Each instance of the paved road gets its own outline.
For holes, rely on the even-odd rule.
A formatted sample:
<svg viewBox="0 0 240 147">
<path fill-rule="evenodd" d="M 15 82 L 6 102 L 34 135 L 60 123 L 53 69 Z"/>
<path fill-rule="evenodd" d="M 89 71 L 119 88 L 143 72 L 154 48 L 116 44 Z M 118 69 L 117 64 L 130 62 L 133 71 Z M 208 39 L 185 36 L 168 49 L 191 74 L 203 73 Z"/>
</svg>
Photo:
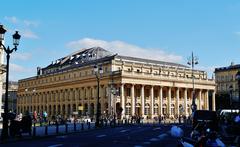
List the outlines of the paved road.
<svg viewBox="0 0 240 147">
<path fill-rule="evenodd" d="M 108 128 L 96 130 L 87 131 L 79 133 L 65 135 L 63 136 L 58 136 L 41 139 L 35 140 L 31 140 L 23 141 L 12 143 L 3 144 L 0 146 L 27 146 L 50 147 L 71 146 L 75 147 L 79 146 L 81 147 L 84 146 L 89 146 L 87 147 L 94 146 L 102 146 L 106 147 L 110 146 L 119 147 L 123 147 L 121 146 L 127 147 L 154 146 L 170 147 L 177 146 L 177 142 L 176 138 L 170 136 L 170 131 L 171 125 L 149 126 L 136 125 L 134 126 L 125 126 L 113 128 Z M 184 126 L 180 126 L 185 130 Z"/>
</svg>

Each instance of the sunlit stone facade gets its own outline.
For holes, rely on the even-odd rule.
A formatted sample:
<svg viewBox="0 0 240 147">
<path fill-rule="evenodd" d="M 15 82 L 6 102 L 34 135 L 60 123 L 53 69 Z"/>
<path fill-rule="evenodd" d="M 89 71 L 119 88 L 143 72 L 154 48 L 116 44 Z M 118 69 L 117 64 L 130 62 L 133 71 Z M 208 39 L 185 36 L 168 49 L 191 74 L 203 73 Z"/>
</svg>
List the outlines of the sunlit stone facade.
<svg viewBox="0 0 240 147">
<path fill-rule="evenodd" d="M 191 69 L 186 66 L 179 64 L 117 55 L 114 55 L 99 47 L 96 47 L 79 51 L 63 58 L 57 60 L 45 68 L 38 69 L 38 75 L 34 77 L 23 79 L 19 81 L 18 99 L 18 112 L 23 112 L 27 110 L 32 111 L 36 110 L 38 112 L 47 111 L 50 116 L 58 114 L 67 117 L 72 114 L 75 114 L 95 116 L 96 112 L 97 98 L 97 86 L 96 77 L 93 68 L 96 64 L 102 67 L 103 71 L 100 81 L 100 106 L 102 116 L 111 115 L 122 108 L 120 115 L 121 118 L 135 115 L 152 118 L 156 116 L 164 115 L 167 117 L 172 117 L 191 114 L 192 94 L 193 90 L 192 75 Z M 207 78 L 206 72 L 197 70 L 194 70 L 195 82 L 195 90 L 197 109 L 211 109 L 215 110 L 215 82 Z"/>
</svg>

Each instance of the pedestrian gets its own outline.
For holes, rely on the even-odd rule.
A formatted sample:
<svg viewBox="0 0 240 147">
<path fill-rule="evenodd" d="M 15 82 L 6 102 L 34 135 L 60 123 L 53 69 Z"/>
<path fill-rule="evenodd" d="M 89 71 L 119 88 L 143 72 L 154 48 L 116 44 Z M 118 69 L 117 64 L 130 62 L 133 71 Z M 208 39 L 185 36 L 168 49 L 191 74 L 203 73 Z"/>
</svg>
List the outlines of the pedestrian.
<svg viewBox="0 0 240 147">
<path fill-rule="evenodd" d="M 47 121 L 47 112 L 45 110 L 43 113 L 43 119 L 46 124 Z"/>
<path fill-rule="evenodd" d="M 179 115 L 178 120 L 179 120 L 179 124 L 181 124 L 181 115 Z"/>
<path fill-rule="evenodd" d="M 36 124 L 37 121 L 37 114 L 36 109 L 33 114 L 33 119 Z"/>
</svg>

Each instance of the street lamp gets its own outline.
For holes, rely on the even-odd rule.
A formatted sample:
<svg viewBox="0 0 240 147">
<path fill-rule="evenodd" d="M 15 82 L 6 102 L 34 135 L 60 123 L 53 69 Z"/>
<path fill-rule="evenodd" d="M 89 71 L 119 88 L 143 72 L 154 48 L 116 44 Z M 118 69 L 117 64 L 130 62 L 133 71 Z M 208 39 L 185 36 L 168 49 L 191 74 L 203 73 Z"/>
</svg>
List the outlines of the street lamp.
<svg viewBox="0 0 240 147">
<path fill-rule="evenodd" d="M 239 108 L 240 104 L 240 70 L 239 70 L 236 75 L 235 78 L 237 79 L 238 83 L 238 95 L 237 108 Z"/>
<path fill-rule="evenodd" d="M 230 98 L 230 108 L 232 112 L 232 104 L 233 90 L 233 86 L 231 85 L 229 86 Z"/>
<path fill-rule="evenodd" d="M 193 55 L 193 51 L 192 53 L 192 55 L 188 60 L 188 64 L 192 66 L 192 82 L 193 88 L 192 101 L 191 110 L 192 108 L 192 113 L 196 111 L 197 107 L 195 101 L 195 94 L 194 79 L 195 79 L 193 71 L 194 71 L 194 65 L 197 65 L 198 63 L 198 58 L 197 57 Z"/>
<path fill-rule="evenodd" d="M 1 136 L 2 140 L 9 138 L 8 137 L 8 119 L 7 115 L 9 110 L 8 109 L 8 90 L 9 74 L 9 65 L 10 55 L 12 52 L 17 50 L 17 46 L 19 45 L 19 41 L 21 37 L 18 33 L 18 31 L 14 32 L 16 33 L 12 35 L 13 39 L 13 44 L 14 46 L 11 50 L 9 46 L 5 47 L 5 46 L 2 42 L 4 39 L 4 35 L 7 30 L 5 29 L 3 25 L 0 25 L 0 47 L 4 47 L 3 48 L 7 55 L 6 54 L 7 59 L 6 72 L 6 86 L 5 91 L 6 89 L 5 96 L 4 110 L 3 121 L 3 125 L 2 134 Z"/>
<path fill-rule="evenodd" d="M 97 106 L 96 117 L 96 121 L 95 125 L 96 127 L 100 127 L 99 120 L 101 114 L 100 114 L 99 99 L 99 92 L 100 84 L 99 86 L 100 80 L 100 78 L 103 73 L 103 70 L 101 66 L 95 65 L 94 68 L 94 72 L 96 76 L 97 82 Z"/>
</svg>

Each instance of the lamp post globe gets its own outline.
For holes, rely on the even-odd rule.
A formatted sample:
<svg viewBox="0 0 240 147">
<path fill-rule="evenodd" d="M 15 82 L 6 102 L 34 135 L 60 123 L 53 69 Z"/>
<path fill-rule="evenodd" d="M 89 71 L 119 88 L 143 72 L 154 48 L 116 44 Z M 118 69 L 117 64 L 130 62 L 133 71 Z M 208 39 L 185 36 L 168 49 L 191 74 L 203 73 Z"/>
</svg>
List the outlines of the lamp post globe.
<svg viewBox="0 0 240 147">
<path fill-rule="evenodd" d="M 7 47 L 1 42 L 4 40 L 4 36 L 7 30 L 5 29 L 3 25 L 0 25 L 0 48 L 3 48 L 6 53 L 6 57 L 7 61 L 6 66 L 6 83 L 5 94 L 4 109 L 3 122 L 3 126 L 2 130 L 1 137 L 2 140 L 6 140 L 8 137 L 8 105 L 8 95 L 9 71 L 9 66 L 10 54 L 17 50 L 17 46 L 19 45 L 19 41 L 21 37 L 22 36 L 18 34 L 18 31 L 15 32 L 12 37 L 13 37 L 13 43 L 14 47 L 11 49 L 8 45 Z"/>
</svg>

